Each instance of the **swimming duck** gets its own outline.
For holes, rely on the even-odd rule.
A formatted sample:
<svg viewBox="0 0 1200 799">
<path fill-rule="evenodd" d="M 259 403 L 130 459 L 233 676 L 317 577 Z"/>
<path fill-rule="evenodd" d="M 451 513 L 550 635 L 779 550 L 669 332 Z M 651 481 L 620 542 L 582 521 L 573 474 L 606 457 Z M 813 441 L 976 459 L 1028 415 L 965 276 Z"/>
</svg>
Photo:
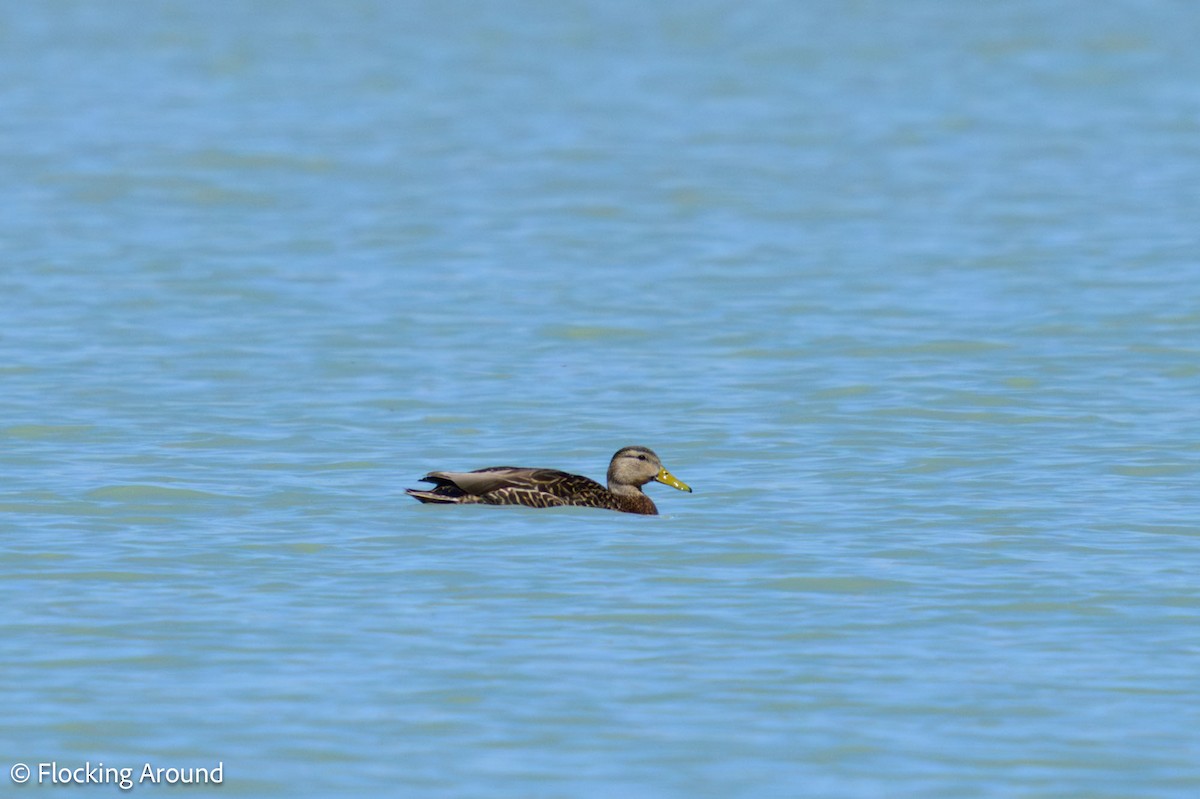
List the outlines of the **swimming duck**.
<svg viewBox="0 0 1200 799">
<path fill-rule="evenodd" d="M 630 446 L 618 450 L 612 457 L 607 474 L 607 488 L 586 477 L 557 470 L 500 466 L 465 472 L 433 471 L 421 480 L 434 483 L 436 487 L 430 490 L 407 489 L 406 493 L 423 503 L 464 504 L 520 505 L 539 508 L 565 506 L 581 506 L 656 516 L 658 508 L 640 487 L 653 480 L 690 493 L 692 489 L 667 471 L 656 454 L 646 447 Z"/>
</svg>

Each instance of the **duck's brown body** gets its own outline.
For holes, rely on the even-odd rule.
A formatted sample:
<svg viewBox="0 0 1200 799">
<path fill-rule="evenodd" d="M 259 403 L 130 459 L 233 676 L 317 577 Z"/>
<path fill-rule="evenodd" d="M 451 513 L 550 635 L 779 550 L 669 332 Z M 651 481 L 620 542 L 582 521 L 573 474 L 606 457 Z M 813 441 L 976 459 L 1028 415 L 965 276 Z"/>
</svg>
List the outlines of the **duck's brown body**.
<svg viewBox="0 0 1200 799">
<path fill-rule="evenodd" d="M 658 514 L 656 506 L 640 487 L 654 479 L 690 493 L 691 488 L 668 473 L 652 450 L 642 447 L 627 447 L 615 453 L 609 467 L 607 488 L 586 477 L 552 469 L 500 466 L 465 472 L 434 471 L 426 475 L 422 480 L 436 484 L 432 490 L 407 489 L 407 493 L 423 503 L 459 504 L 519 505 L 538 508 L 569 506 L 591 507 L 645 515 Z"/>
</svg>

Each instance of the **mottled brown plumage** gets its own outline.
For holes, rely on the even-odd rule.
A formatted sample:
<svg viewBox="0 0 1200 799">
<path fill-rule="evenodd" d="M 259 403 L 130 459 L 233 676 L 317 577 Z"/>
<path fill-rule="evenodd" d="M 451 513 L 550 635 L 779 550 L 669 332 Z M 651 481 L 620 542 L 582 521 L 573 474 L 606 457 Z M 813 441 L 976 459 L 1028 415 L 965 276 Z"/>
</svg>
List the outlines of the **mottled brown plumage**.
<svg viewBox="0 0 1200 799">
<path fill-rule="evenodd" d="M 692 489 L 667 471 L 655 453 L 646 447 L 624 447 L 613 455 L 607 474 L 607 488 L 586 477 L 552 469 L 499 466 L 467 472 L 434 471 L 421 479 L 436 485 L 432 490 L 407 489 L 406 493 L 424 503 L 514 505 L 540 508 L 564 506 L 581 506 L 648 515 L 657 515 L 657 508 L 641 487 L 653 479 L 689 493 Z"/>
</svg>

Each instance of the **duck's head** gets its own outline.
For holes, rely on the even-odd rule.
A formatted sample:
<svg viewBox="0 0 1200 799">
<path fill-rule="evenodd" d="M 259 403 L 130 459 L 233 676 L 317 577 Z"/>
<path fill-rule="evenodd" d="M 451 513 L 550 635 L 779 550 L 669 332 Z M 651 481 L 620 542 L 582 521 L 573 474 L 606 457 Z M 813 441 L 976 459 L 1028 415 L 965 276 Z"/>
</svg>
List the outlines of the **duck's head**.
<svg viewBox="0 0 1200 799">
<path fill-rule="evenodd" d="M 607 474 L 608 489 L 614 493 L 640 493 L 640 487 L 653 480 L 666 484 L 682 491 L 692 492 L 691 488 L 674 476 L 664 468 L 658 456 L 649 448 L 638 446 L 624 447 L 615 453 L 610 463 Z"/>
</svg>

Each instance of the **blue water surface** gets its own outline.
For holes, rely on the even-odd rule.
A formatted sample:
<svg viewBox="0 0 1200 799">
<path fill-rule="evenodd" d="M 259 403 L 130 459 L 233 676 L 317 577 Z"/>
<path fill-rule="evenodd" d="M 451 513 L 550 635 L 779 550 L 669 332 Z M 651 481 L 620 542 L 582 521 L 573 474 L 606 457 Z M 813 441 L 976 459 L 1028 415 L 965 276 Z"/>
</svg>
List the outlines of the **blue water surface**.
<svg viewBox="0 0 1200 799">
<path fill-rule="evenodd" d="M 133 791 L 225 797 L 1192 797 L 1200 793 L 1200 505 L 1200 193 L 1200 10 L 1172 0 L 1109 3 L 767 2 L 268 3 L 55 1 L 0 9 L 0 389 L 1 755 L 33 769 L 24 793 L 68 796 L 107 788 L 38 784 L 39 764 L 223 768 L 221 785 L 136 785 Z M 651 446 L 695 494 L 648 486 L 663 515 L 418 505 L 402 493 L 428 471 L 510 464 L 562 468 L 601 479 L 612 451 L 629 443 Z"/>
</svg>

